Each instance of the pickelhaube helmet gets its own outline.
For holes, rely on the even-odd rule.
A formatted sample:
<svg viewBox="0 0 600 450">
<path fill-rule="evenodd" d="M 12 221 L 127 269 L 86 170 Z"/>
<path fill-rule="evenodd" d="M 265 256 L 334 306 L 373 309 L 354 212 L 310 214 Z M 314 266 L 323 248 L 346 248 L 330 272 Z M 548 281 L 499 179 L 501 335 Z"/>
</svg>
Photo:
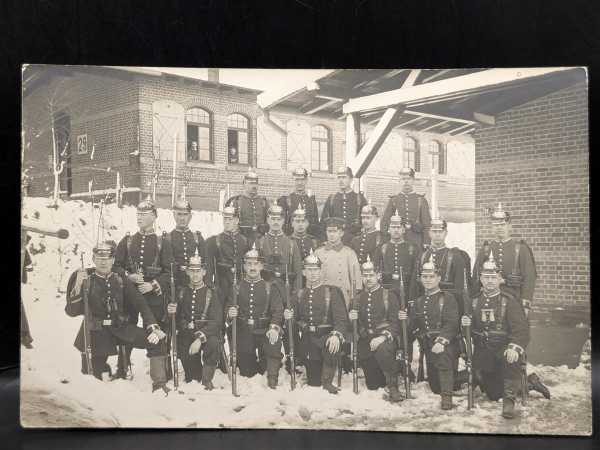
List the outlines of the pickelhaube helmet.
<svg viewBox="0 0 600 450">
<path fill-rule="evenodd" d="M 106 258 L 110 258 L 114 257 L 116 246 L 115 242 L 110 240 L 106 240 L 108 241 L 103 241 L 98 243 L 93 249 L 93 254 L 97 257 Z"/>
<path fill-rule="evenodd" d="M 491 219 L 492 223 L 500 224 L 502 223 L 506 223 L 510 221 L 510 214 L 507 212 L 503 210 L 502 205 L 500 202 L 498 205 L 492 213 L 491 215 Z"/>
<path fill-rule="evenodd" d="M 439 217 L 434 217 L 431 221 L 430 229 L 434 231 L 442 231 L 447 229 L 447 222 Z"/>
<path fill-rule="evenodd" d="M 306 211 L 300 206 L 292 213 L 292 218 L 305 219 L 306 215 Z"/>
<path fill-rule="evenodd" d="M 374 273 L 376 272 L 375 267 L 371 260 L 369 255 L 367 255 L 367 260 L 361 266 L 361 270 L 363 274 L 369 274 Z"/>
<path fill-rule="evenodd" d="M 148 196 L 148 197 L 139 203 L 138 203 L 137 207 L 137 211 L 140 212 L 153 212 L 155 216 L 156 215 L 157 215 L 156 207 L 154 203 L 154 202 L 150 196 Z"/>
<path fill-rule="evenodd" d="M 248 171 L 244 176 L 244 182 L 254 183 L 258 183 L 259 180 L 258 177 L 257 173 L 250 167 L 249 167 Z"/>
<path fill-rule="evenodd" d="M 173 210 L 178 211 L 184 211 L 191 212 L 192 208 L 190 202 L 187 200 L 182 196 L 174 203 L 173 208 Z"/>
<path fill-rule="evenodd" d="M 363 207 L 361 211 L 361 215 L 369 215 L 378 216 L 378 212 L 376 207 L 372 205 L 370 201 L 369 202 L 369 203 Z"/>
<path fill-rule="evenodd" d="M 257 246 L 254 242 L 252 247 L 249 251 L 245 253 L 244 257 L 244 261 L 248 261 L 253 260 L 257 261 L 262 262 L 264 258 L 261 255 L 259 251 L 256 247 Z"/>
<path fill-rule="evenodd" d="M 268 211 L 268 215 L 270 216 L 279 217 L 283 217 L 284 215 L 284 211 L 282 207 L 275 203 L 274 203 L 269 207 Z"/>
<path fill-rule="evenodd" d="M 326 228 L 335 227 L 341 229 L 345 228 L 344 227 L 345 223 L 343 219 L 338 217 L 329 217 L 325 219 L 325 226 Z"/>
<path fill-rule="evenodd" d="M 396 212 L 390 218 L 390 226 L 394 225 L 395 226 L 405 226 L 406 224 L 406 219 L 399 215 L 397 209 Z"/>
<path fill-rule="evenodd" d="M 234 206 L 226 206 L 228 207 L 224 207 L 222 213 L 223 217 L 227 217 L 229 218 L 236 217 L 238 216 L 237 211 Z"/>
<path fill-rule="evenodd" d="M 424 262 L 421 269 L 421 274 L 437 274 L 440 272 L 439 271 L 433 260 L 433 254 L 431 254 L 429 260 Z"/>
<path fill-rule="evenodd" d="M 322 264 L 321 260 L 316 256 L 311 248 L 310 252 L 306 257 L 304 260 L 304 267 L 305 269 L 310 268 L 320 268 Z"/>
<path fill-rule="evenodd" d="M 347 176 L 351 178 L 353 178 L 353 173 L 350 167 L 344 166 L 340 166 L 342 167 L 339 167 L 336 173 L 337 177 L 343 177 Z"/>
<path fill-rule="evenodd" d="M 308 171 L 304 168 L 298 167 L 292 172 L 293 178 L 298 179 L 306 179 L 308 176 Z"/>
<path fill-rule="evenodd" d="M 402 176 L 407 175 L 411 177 L 411 178 L 415 178 L 415 170 L 409 167 L 404 167 L 399 171 L 399 175 Z"/>
<path fill-rule="evenodd" d="M 190 258 L 186 268 L 188 269 L 186 270 L 200 270 L 206 267 L 206 265 L 201 258 L 198 253 L 198 250 L 196 249 L 195 255 L 191 257 Z"/>
<path fill-rule="evenodd" d="M 493 252 L 490 251 L 489 255 L 487 260 L 483 263 L 481 273 L 497 273 L 499 272 L 499 268 L 496 263 L 494 259 Z"/>
</svg>

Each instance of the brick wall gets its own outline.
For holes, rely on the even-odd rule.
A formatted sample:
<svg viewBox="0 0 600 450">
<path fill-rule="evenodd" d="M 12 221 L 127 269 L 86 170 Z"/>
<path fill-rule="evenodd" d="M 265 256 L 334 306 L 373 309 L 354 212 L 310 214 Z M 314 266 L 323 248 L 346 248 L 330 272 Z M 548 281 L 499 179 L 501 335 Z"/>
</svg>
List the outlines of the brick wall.
<svg viewBox="0 0 600 450">
<path fill-rule="evenodd" d="M 535 296 L 535 302 L 568 305 L 581 302 L 589 305 L 590 297 L 589 182 L 588 105 L 586 84 L 578 84 L 505 112 L 496 117 L 496 126 L 481 129 L 474 134 L 476 145 L 476 239 L 479 248 L 483 240 L 492 237 L 488 220 L 484 215 L 484 208 L 493 207 L 500 200 L 513 217 L 513 232 L 516 237 L 525 239 L 532 247 L 537 264 L 538 278 Z"/>
</svg>

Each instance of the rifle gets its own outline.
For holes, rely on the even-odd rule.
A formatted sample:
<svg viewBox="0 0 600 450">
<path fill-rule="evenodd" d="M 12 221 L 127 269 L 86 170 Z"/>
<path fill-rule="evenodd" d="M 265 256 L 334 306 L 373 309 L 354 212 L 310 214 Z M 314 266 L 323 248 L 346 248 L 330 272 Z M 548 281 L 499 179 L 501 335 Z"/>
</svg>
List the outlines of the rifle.
<svg viewBox="0 0 600 450">
<path fill-rule="evenodd" d="M 219 332 L 219 340 L 220 358 L 228 377 L 230 383 L 232 378 L 231 369 L 228 357 L 225 350 L 224 331 L 224 326 Z M 216 257 L 217 256 L 213 256 L 213 274 L 212 272 L 213 279 L 212 279 L 214 287 L 218 287 L 217 264 Z M 223 370 L 220 363 L 219 368 Z"/>
<path fill-rule="evenodd" d="M 233 317 L 231 326 L 232 330 L 232 345 L 230 350 L 231 356 L 231 373 L 232 391 L 232 395 L 236 397 L 239 396 L 237 392 L 237 323 L 237 317 Z M 234 261 L 233 281 L 232 294 L 232 306 L 237 308 L 237 268 Z"/>
<path fill-rule="evenodd" d="M 171 362 L 173 373 L 174 388 L 178 390 L 178 365 L 177 342 L 176 315 L 174 312 L 171 316 Z M 170 263 L 170 283 L 171 303 L 177 303 L 176 298 L 176 291 L 174 275 L 174 263 Z"/>
<path fill-rule="evenodd" d="M 289 319 L 287 322 L 288 333 L 289 347 L 289 352 L 288 359 L 289 357 L 290 368 L 291 390 L 294 390 L 296 385 L 295 372 L 294 340 L 293 325 L 293 319 Z M 290 289 L 288 268 L 288 264 L 285 264 L 285 304 L 287 308 L 290 308 L 290 302 L 289 293 Z"/>
<path fill-rule="evenodd" d="M 83 282 L 82 291 L 84 310 L 83 330 L 84 346 L 86 365 L 86 375 L 93 375 L 92 348 L 91 348 L 90 319 L 90 315 L 88 294 L 89 286 L 89 278 L 86 277 Z M 84 251 L 81 254 L 81 270 L 85 271 L 83 259 L 84 257 Z"/>
<path fill-rule="evenodd" d="M 466 355 L 466 366 L 468 377 L 468 404 L 467 408 L 470 410 L 474 406 L 473 387 L 473 378 L 472 359 L 473 353 L 471 335 L 471 327 L 466 325 L 463 329 L 463 337 L 465 341 Z M 472 307 L 467 282 L 467 274 L 465 268 L 464 279 L 463 299 L 465 315 L 472 316 Z"/>
<path fill-rule="evenodd" d="M 351 352 L 353 367 L 353 391 L 356 395 L 359 392 L 358 387 L 358 354 L 357 356 L 358 348 L 358 319 L 353 320 L 352 326 L 353 328 L 352 333 Z M 352 286 L 352 295 L 353 293 L 352 302 L 353 304 L 351 309 L 356 309 L 358 312 L 358 308 L 356 304 L 354 290 L 354 286 Z"/>
<path fill-rule="evenodd" d="M 408 349 L 409 343 L 408 343 L 407 320 L 402 320 L 401 325 L 402 337 L 404 345 L 403 351 L 404 369 L 404 376 L 405 394 L 407 399 L 411 398 L 411 393 L 409 373 L 410 368 L 408 356 Z M 403 271 L 400 267 L 400 306 L 401 310 L 405 311 L 406 309 L 405 290 L 403 278 Z"/>
</svg>

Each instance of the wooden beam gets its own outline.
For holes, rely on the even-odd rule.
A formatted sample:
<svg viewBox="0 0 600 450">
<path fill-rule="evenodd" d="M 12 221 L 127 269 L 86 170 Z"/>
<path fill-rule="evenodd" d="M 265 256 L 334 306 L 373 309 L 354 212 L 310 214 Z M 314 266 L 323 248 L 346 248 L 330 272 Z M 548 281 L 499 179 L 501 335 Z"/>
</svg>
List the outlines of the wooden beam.
<svg viewBox="0 0 600 450">
<path fill-rule="evenodd" d="M 358 91 L 352 89 L 329 86 L 324 84 L 320 84 L 315 81 L 310 83 L 306 87 L 307 91 L 313 93 L 317 96 L 321 98 L 332 98 L 341 99 L 345 100 L 357 96 Z"/>
<path fill-rule="evenodd" d="M 448 121 L 459 122 L 466 124 L 472 124 L 475 122 L 474 121 L 463 119 L 457 118 L 438 115 L 416 111 L 411 109 L 407 109 L 403 112 L 406 114 L 414 114 L 419 115 L 422 117 L 444 120 Z"/>
<path fill-rule="evenodd" d="M 393 122 L 401 112 L 401 108 L 388 108 L 375 128 L 367 141 L 361 148 L 357 155 L 351 158 L 347 151 L 347 164 L 352 170 L 355 177 L 360 178 L 366 170 L 393 127 Z"/>
<path fill-rule="evenodd" d="M 304 112 L 303 113 L 308 115 L 313 114 L 319 111 L 342 101 L 343 100 L 337 99 L 333 99 Z"/>
<path fill-rule="evenodd" d="M 432 75 L 425 77 L 421 82 L 421 84 L 435 80 L 435 79 L 447 74 L 447 73 L 451 71 L 453 69 L 445 69 Z"/>
<path fill-rule="evenodd" d="M 351 99 L 343 107 L 344 113 L 358 112 L 401 105 L 408 106 L 411 102 L 427 100 L 434 101 L 439 98 L 456 93 L 465 93 L 479 89 L 484 89 L 496 86 L 503 83 L 507 83 L 517 80 L 523 80 L 568 70 L 570 68 L 522 68 L 520 69 L 492 69 L 461 76 L 409 87 Z"/>
<path fill-rule="evenodd" d="M 413 69 L 415 70 L 411 70 L 408 76 L 404 82 L 401 88 L 407 88 L 413 86 L 414 86 L 416 80 L 421 72 L 421 69 Z"/>
<path fill-rule="evenodd" d="M 475 120 L 476 121 L 486 125 L 491 125 L 491 126 L 495 125 L 495 117 L 491 115 L 481 113 L 477 112 L 473 112 L 473 116 Z"/>
<path fill-rule="evenodd" d="M 473 125 L 465 125 L 454 130 L 449 133 L 452 136 L 459 136 L 470 132 L 474 130 L 475 126 Z"/>
<path fill-rule="evenodd" d="M 420 132 L 424 132 L 437 127 L 447 122 L 448 121 L 443 120 L 439 122 L 438 122 L 423 129 L 419 129 L 418 131 Z"/>
<path fill-rule="evenodd" d="M 357 113 L 346 115 L 346 152 L 345 159 L 347 163 L 355 158 L 360 148 L 360 117 Z"/>
</svg>

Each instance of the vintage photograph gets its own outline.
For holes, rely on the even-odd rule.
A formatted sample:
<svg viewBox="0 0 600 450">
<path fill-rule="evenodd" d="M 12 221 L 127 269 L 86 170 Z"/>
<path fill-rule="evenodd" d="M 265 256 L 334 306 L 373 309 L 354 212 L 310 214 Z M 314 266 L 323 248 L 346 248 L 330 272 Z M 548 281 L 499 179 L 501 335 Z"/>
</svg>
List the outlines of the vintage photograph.
<svg viewBox="0 0 600 450">
<path fill-rule="evenodd" d="M 20 420 L 24 428 L 262 428 L 588 436 L 592 434 L 588 97 L 588 75 L 586 67 L 415 69 L 242 69 L 40 65 L 22 65 L 21 341 Z"/>
</svg>

